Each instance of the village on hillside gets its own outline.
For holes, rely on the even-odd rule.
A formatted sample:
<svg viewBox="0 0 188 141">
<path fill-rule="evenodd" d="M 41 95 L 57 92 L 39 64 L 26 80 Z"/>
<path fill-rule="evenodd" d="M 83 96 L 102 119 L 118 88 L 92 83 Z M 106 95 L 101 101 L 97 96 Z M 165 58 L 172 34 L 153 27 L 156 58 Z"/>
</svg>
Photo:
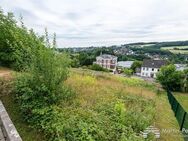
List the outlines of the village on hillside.
<svg viewBox="0 0 188 141">
<path fill-rule="evenodd" d="M 123 73 L 123 70 L 126 69 L 131 69 L 132 64 L 133 66 L 134 61 L 117 61 L 118 59 L 119 58 L 113 55 L 107 54 L 101 54 L 101 55 L 96 57 L 96 62 L 92 62 L 95 64 L 97 64 L 104 68 L 109 70 L 113 72 L 115 74 Z M 168 61 L 166 60 L 162 60 L 158 58 L 154 58 L 152 59 L 144 59 L 142 64 L 140 67 L 136 67 L 136 69 L 135 73 L 133 73 L 134 75 L 148 78 L 156 78 L 156 75 L 159 71 L 162 66 L 168 65 Z M 176 70 L 181 71 L 188 69 L 188 65 L 186 64 L 173 64 L 176 66 Z"/>
</svg>

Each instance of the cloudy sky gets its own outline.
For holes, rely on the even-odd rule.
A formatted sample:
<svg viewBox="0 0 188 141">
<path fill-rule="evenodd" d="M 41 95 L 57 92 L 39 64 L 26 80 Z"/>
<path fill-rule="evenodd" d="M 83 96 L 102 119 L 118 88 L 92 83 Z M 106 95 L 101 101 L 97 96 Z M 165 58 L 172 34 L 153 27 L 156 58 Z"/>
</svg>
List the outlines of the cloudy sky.
<svg viewBox="0 0 188 141">
<path fill-rule="evenodd" d="M 25 25 L 29 28 L 32 28 L 40 34 L 44 34 L 44 28 L 47 27 L 50 34 L 51 33 L 56 32 L 58 45 L 60 47 L 87 46 L 117 45 L 131 42 L 150 41 L 161 41 L 184 40 L 188 40 L 188 0 L 13 0 L 0 0 L 0 5 L 5 12 L 12 11 L 18 19 L 20 13 L 24 18 Z"/>
</svg>

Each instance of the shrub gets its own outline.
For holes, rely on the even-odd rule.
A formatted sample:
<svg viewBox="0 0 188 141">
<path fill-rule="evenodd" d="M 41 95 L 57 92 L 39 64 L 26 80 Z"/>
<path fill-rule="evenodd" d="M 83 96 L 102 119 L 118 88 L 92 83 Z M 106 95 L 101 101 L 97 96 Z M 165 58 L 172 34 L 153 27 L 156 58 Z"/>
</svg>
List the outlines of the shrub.
<svg viewBox="0 0 188 141">
<path fill-rule="evenodd" d="M 132 75 L 133 71 L 130 69 L 124 69 L 123 71 L 126 76 L 130 77 Z"/>
<path fill-rule="evenodd" d="M 109 72 L 108 69 L 106 69 L 97 64 L 92 64 L 94 65 L 89 66 L 89 69 L 99 71 Z"/>
<path fill-rule="evenodd" d="M 179 91 L 181 88 L 181 80 L 183 73 L 180 71 L 176 71 L 176 69 L 174 65 L 169 65 L 167 66 L 163 66 L 160 70 L 160 71 L 157 75 L 157 79 L 161 84 L 163 87 L 167 89 L 167 88 L 174 91 Z"/>
<path fill-rule="evenodd" d="M 15 91 L 18 104 L 19 102 L 20 110 L 22 113 L 25 120 L 26 121 L 36 128 L 45 131 L 46 135 L 56 138 L 58 129 L 53 124 L 58 124 L 59 119 L 61 119 L 61 113 L 57 113 L 54 107 L 64 100 L 66 101 L 73 96 L 74 96 L 74 92 L 68 87 L 64 86 L 64 82 L 68 76 L 68 72 L 69 60 L 66 54 L 56 54 L 52 49 L 48 48 L 39 47 L 38 49 L 34 50 L 33 49 L 32 63 L 26 73 L 21 73 L 16 76 L 15 85 Z"/>
</svg>

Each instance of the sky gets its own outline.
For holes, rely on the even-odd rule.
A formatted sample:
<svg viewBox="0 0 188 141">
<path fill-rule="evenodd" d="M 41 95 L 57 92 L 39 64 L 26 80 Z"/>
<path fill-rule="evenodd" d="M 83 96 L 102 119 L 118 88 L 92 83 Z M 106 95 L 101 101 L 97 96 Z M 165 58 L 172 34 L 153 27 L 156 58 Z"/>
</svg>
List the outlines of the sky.
<svg viewBox="0 0 188 141">
<path fill-rule="evenodd" d="M 57 35 L 57 41 L 58 47 L 76 47 L 99 46 L 104 46 L 117 45 L 135 42 L 165 41 L 188 40 L 188 0 L 13 0 L 0 0 L 0 7 L 6 12 L 13 12 L 18 20 L 21 14 L 23 16 L 25 25 L 29 28 L 33 28 L 39 35 L 43 35 L 46 26 L 51 37 L 55 31 Z"/>
</svg>

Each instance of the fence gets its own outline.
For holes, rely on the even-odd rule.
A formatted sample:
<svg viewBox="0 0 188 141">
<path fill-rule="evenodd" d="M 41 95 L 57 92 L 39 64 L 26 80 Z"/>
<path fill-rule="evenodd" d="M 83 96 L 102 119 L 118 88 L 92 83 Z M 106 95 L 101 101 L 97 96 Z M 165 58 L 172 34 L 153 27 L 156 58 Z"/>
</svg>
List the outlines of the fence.
<svg viewBox="0 0 188 141">
<path fill-rule="evenodd" d="M 188 141 L 188 114 L 184 109 L 181 104 L 180 104 L 169 90 L 167 92 L 169 102 L 173 111 L 178 122 L 180 127 L 180 132 L 181 130 L 184 135 L 184 137 L 185 141 Z"/>
</svg>

